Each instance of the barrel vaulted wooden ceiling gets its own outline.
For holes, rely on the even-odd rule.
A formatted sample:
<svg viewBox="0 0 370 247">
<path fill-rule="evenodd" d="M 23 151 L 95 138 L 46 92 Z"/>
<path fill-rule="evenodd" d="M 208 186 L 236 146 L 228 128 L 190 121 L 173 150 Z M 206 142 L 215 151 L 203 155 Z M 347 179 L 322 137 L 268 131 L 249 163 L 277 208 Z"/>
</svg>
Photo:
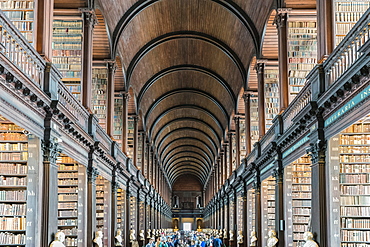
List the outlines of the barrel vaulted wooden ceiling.
<svg viewBox="0 0 370 247">
<path fill-rule="evenodd" d="M 271 26 L 274 16 L 273 5 L 274 0 L 96 0 L 97 15 L 99 22 L 94 31 L 94 59 L 118 58 L 118 71 L 116 75 L 116 91 L 129 91 L 132 97 L 129 104 L 131 113 L 138 114 L 141 118 L 140 126 L 147 134 L 158 156 L 160 163 L 171 183 L 175 182 L 178 177 L 188 174 L 195 175 L 204 186 L 206 182 L 225 141 L 227 131 L 233 128 L 233 114 L 244 113 L 242 93 L 250 88 L 256 89 L 256 77 L 249 75 L 255 63 L 255 56 L 277 59 L 277 45 L 276 28 Z M 55 7 L 62 9 L 86 7 L 88 2 L 81 0 L 55 0 Z M 301 1 L 287 0 L 287 5 L 291 7 L 315 8 L 315 0 L 307 0 L 303 6 Z M 262 42 L 263 38 L 268 40 L 267 45 Z M 109 44 L 109 52 L 105 49 Z"/>
</svg>

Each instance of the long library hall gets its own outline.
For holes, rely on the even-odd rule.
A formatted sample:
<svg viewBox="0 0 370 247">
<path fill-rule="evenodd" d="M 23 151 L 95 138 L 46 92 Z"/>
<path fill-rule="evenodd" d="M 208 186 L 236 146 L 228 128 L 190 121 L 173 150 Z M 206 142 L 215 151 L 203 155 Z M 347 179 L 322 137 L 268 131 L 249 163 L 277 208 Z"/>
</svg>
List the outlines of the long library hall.
<svg viewBox="0 0 370 247">
<path fill-rule="evenodd" d="M 101 0 L 0 0 L 0 247 L 251 247 L 370 247 L 370 0 Z"/>
</svg>

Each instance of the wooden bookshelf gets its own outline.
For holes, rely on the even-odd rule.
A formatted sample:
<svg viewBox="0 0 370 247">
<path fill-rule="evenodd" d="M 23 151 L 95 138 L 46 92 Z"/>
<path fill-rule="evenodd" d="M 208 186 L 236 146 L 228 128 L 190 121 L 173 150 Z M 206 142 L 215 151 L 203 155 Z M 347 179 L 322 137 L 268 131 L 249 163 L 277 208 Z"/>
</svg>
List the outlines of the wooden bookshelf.
<svg viewBox="0 0 370 247">
<path fill-rule="evenodd" d="M 105 131 L 106 129 L 107 111 L 107 87 L 108 73 L 108 69 L 105 67 L 94 67 L 92 70 L 92 100 L 91 104 L 92 110 L 96 117 L 98 118 L 99 124 Z"/>
<path fill-rule="evenodd" d="M 357 1 L 349 0 L 334 0 L 335 25 L 335 44 L 338 45 L 344 38 L 364 13 L 370 6 L 370 0 Z"/>
<path fill-rule="evenodd" d="M 272 121 L 279 112 L 279 69 L 277 65 L 275 66 L 266 66 L 265 69 L 265 104 L 266 132 L 272 125 Z"/>
<path fill-rule="evenodd" d="M 132 196 L 130 196 L 129 203 L 130 203 L 129 206 L 130 211 L 129 214 L 129 225 L 130 230 L 137 230 L 136 228 L 136 224 L 137 216 L 136 218 L 137 205 L 137 201 L 136 197 Z"/>
<path fill-rule="evenodd" d="M 117 221 L 116 219 L 117 229 L 123 230 L 124 226 L 125 210 L 125 200 L 126 196 L 125 192 L 122 188 L 118 188 L 117 193 Z"/>
<path fill-rule="evenodd" d="M 127 142 L 128 146 L 127 151 L 127 155 L 129 158 L 133 158 L 134 146 L 134 121 L 132 117 L 129 117 L 128 120 L 127 124 L 128 124 L 127 128 L 128 128 L 127 138 L 128 138 Z"/>
<path fill-rule="evenodd" d="M 54 17 L 53 26 L 52 54 L 53 56 L 52 61 L 54 65 L 58 68 L 61 73 L 63 77 L 62 79 L 67 87 L 77 99 L 81 101 L 81 84 L 82 50 L 82 37 L 83 31 L 82 29 L 83 25 L 82 20 L 75 19 L 71 20 L 66 20 L 65 17 Z"/>
<path fill-rule="evenodd" d="M 265 246 L 267 245 L 268 234 L 269 230 L 275 230 L 275 180 L 276 179 L 271 176 L 270 177 L 262 181 L 261 186 L 261 192 L 262 214 L 262 245 Z"/>
<path fill-rule="evenodd" d="M 256 216 L 255 211 L 256 213 L 255 206 L 255 190 L 252 188 L 247 191 L 247 223 L 246 221 L 247 232 L 248 236 L 245 236 L 245 238 L 248 242 L 248 247 L 250 244 L 250 236 L 252 231 L 256 231 L 255 224 Z"/>
<path fill-rule="evenodd" d="M 66 238 L 64 242 L 66 246 L 77 246 L 78 233 L 78 229 L 81 228 L 81 224 L 79 227 L 78 211 L 79 185 L 79 166 L 76 161 L 66 156 L 59 156 L 57 160 L 58 168 L 58 230 L 64 232 Z"/>
<path fill-rule="evenodd" d="M 340 146 L 340 156 L 339 160 L 340 164 L 339 171 L 340 211 L 341 247 L 353 247 L 370 246 L 370 151 L 370 118 L 366 117 L 348 128 L 341 133 L 339 142 Z"/>
<path fill-rule="evenodd" d="M 138 144 L 137 151 L 137 168 L 143 172 L 142 169 L 142 163 L 143 165 L 142 157 L 142 153 L 144 152 L 142 144 L 143 137 L 140 133 L 138 136 L 138 141 L 137 146 Z"/>
<path fill-rule="evenodd" d="M 123 104 L 123 100 L 122 96 L 116 96 L 114 100 L 114 126 L 113 137 L 120 147 L 122 146 L 122 124 Z"/>
<path fill-rule="evenodd" d="M 245 157 L 246 155 L 247 150 L 246 149 L 246 141 L 245 122 L 245 118 L 240 118 L 239 126 L 240 130 L 240 157 Z"/>
<path fill-rule="evenodd" d="M 0 0 L 0 8 L 4 13 L 12 22 L 14 25 L 23 35 L 30 43 L 34 43 L 34 37 L 33 33 L 34 27 L 34 12 L 35 4 L 34 0 L 27 0 L 23 1 L 15 0 Z"/>
<path fill-rule="evenodd" d="M 237 213 L 236 226 L 237 224 L 237 232 L 235 234 L 235 240 L 237 240 L 238 232 L 239 231 L 243 231 L 244 229 L 244 221 L 243 223 L 244 217 L 243 213 L 244 211 L 244 199 L 243 195 L 240 195 L 240 193 L 237 197 L 237 203 L 236 207 Z"/>
<path fill-rule="evenodd" d="M 305 244 L 303 237 L 304 232 L 309 230 L 311 211 L 311 165 L 310 158 L 306 155 L 305 155 L 286 167 L 284 171 L 284 175 L 286 183 L 284 184 L 286 193 L 285 194 L 285 209 L 287 222 L 287 229 L 286 234 L 288 246 L 301 247 Z"/>
<path fill-rule="evenodd" d="M 137 233 L 139 236 L 140 230 L 144 230 L 145 228 L 145 217 L 144 213 L 145 207 L 144 201 L 140 200 L 139 203 L 139 228 Z"/>
<path fill-rule="evenodd" d="M 305 85 L 306 79 L 307 74 L 313 69 L 317 62 L 317 26 L 316 21 L 313 20 L 309 21 L 289 21 L 288 46 L 288 58 L 289 66 L 288 64 L 289 76 L 289 103 L 293 100 L 303 87 Z"/>
<path fill-rule="evenodd" d="M 23 129 L 0 116 L 0 246 L 6 246 L 10 245 L 17 246 L 26 246 L 26 237 L 29 237 L 26 226 L 27 212 L 27 208 L 32 206 L 27 204 L 28 184 L 28 138 Z"/>
<path fill-rule="evenodd" d="M 259 138 L 258 123 L 258 95 L 254 94 L 251 94 L 250 97 L 250 103 L 251 127 L 251 145 L 253 148 L 253 145 L 257 142 Z"/>
</svg>

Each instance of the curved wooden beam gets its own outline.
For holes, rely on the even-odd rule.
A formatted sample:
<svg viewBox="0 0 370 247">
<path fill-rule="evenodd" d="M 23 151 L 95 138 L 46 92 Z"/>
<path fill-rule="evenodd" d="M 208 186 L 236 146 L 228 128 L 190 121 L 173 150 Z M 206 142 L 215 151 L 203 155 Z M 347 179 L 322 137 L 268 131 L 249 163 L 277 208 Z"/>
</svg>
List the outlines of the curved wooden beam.
<svg viewBox="0 0 370 247">
<path fill-rule="evenodd" d="M 193 151 L 181 151 L 171 155 L 168 159 L 163 161 L 163 167 L 165 171 L 167 166 L 168 165 L 173 162 L 177 159 L 181 157 L 187 157 L 196 158 L 199 160 L 201 160 L 210 170 L 212 167 L 212 163 L 209 162 L 209 160 L 205 159 L 205 157 L 198 153 Z"/>
<path fill-rule="evenodd" d="M 180 146 L 175 146 L 175 147 L 169 150 L 161 160 L 165 161 L 166 160 L 168 155 L 169 155 L 173 152 L 180 148 L 187 147 L 191 148 L 195 148 L 201 151 L 207 158 L 207 159 L 211 165 L 212 163 L 212 159 L 207 152 L 200 147 L 199 146 L 191 145 L 178 145 Z M 203 157 L 205 157 L 197 152 L 195 153 L 197 153 Z M 162 157 L 163 152 L 160 156 L 162 158 Z M 184 151 L 179 151 L 182 152 Z"/>
</svg>

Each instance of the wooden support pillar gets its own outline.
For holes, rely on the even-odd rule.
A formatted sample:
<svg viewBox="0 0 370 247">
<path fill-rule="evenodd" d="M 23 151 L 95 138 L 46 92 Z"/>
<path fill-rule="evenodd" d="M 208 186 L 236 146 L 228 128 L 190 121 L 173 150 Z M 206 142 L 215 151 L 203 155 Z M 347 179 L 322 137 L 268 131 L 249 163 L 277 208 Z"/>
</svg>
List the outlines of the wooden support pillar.
<svg viewBox="0 0 370 247">
<path fill-rule="evenodd" d="M 46 61 L 51 62 L 52 60 L 52 38 L 53 22 L 53 18 L 54 0 L 38 0 L 36 5 L 36 9 L 37 7 L 35 18 L 37 23 L 35 31 L 35 46 L 36 50 Z"/>
<path fill-rule="evenodd" d="M 96 178 L 98 174 L 97 168 L 96 168 L 92 166 L 93 158 L 93 151 L 90 151 L 89 156 L 89 163 L 90 163 L 87 169 L 88 180 L 87 183 L 87 233 L 86 237 L 87 241 L 86 246 L 89 247 L 93 247 L 93 239 L 95 238 L 96 228 Z"/>
<path fill-rule="evenodd" d="M 241 164 L 240 159 L 240 118 L 238 117 L 236 117 L 234 118 L 235 124 L 236 133 L 235 131 L 236 139 L 235 137 L 236 144 L 236 167 L 237 169 L 240 165 Z"/>
<path fill-rule="evenodd" d="M 143 175 L 145 176 L 145 171 L 146 165 L 145 161 L 146 155 L 145 156 L 146 150 L 146 135 L 144 131 L 143 131 L 140 133 L 141 137 L 141 145 L 140 143 L 142 152 L 141 155 L 141 161 L 140 168 Z"/>
<path fill-rule="evenodd" d="M 317 17 L 318 49 L 317 54 L 319 63 L 321 63 L 331 54 L 334 49 L 335 44 L 334 33 L 334 15 L 333 0 L 316 0 L 317 12 Z"/>
<path fill-rule="evenodd" d="M 135 167 L 137 168 L 138 166 L 137 162 L 138 158 L 138 144 L 139 146 L 138 139 L 138 116 L 134 116 L 133 118 L 134 122 L 134 135 L 133 146 L 134 144 L 133 151 L 133 162 Z"/>
<path fill-rule="evenodd" d="M 125 218 L 125 224 L 124 237 L 126 244 L 127 247 L 130 247 L 131 246 L 130 239 L 130 231 L 132 228 L 130 221 L 130 200 L 131 194 L 130 189 L 129 182 L 127 182 L 126 198 L 125 207 L 125 213 L 126 211 Z"/>
<path fill-rule="evenodd" d="M 122 152 L 126 154 L 127 156 L 128 146 L 128 108 L 129 94 L 127 93 L 123 93 L 123 98 L 122 117 Z"/>
<path fill-rule="evenodd" d="M 265 100 L 265 63 L 261 62 L 256 64 L 256 68 L 257 72 L 258 84 L 258 120 L 259 139 L 260 139 L 265 135 L 266 129 L 266 125 L 265 120 L 266 122 L 265 111 L 265 105 L 266 107 Z M 250 113 L 250 100 L 248 100 L 249 104 L 248 110 Z"/>
<path fill-rule="evenodd" d="M 248 213 L 249 213 L 247 209 L 247 199 L 248 201 L 247 194 L 247 187 L 245 181 L 244 183 L 242 195 L 243 204 L 242 208 L 243 207 L 242 223 L 243 222 L 243 243 L 239 246 L 242 247 L 247 247 L 248 240 L 247 242 L 247 240 L 250 233 L 248 233 L 247 224 L 246 224 L 248 220 Z"/>
<path fill-rule="evenodd" d="M 97 22 L 97 20 L 94 9 L 90 8 L 84 8 L 80 9 L 82 13 L 83 17 L 83 33 L 82 56 L 82 82 L 81 80 L 82 105 L 91 112 L 92 83 L 92 76 L 93 40 L 93 31 L 94 27 Z"/>
<path fill-rule="evenodd" d="M 224 154 L 223 159 L 224 157 L 223 173 L 223 180 L 221 185 L 223 185 L 228 177 L 227 174 L 228 176 L 228 165 L 229 167 L 227 154 L 228 152 L 228 147 L 229 143 L 225 143 L 224 146 Z"/>
<path fill-rule="evenodd" d="M 320 247 L 328 247 L 332 245 L 328 241 L 329 238 L 328 233 L 328 226 L 329 222 L 328 217 L 328 213 L 329 203 L 327 199 L 327 183 L 329 182 L 328 177 L 326 173 L 326 148 L 327 144 L 325 139 L 324 130 L 324 121 L 321 115 L 317 117 L 318 119 L 318 128 L 312 131 L 310 137 L 310 142 L 309 155 L 310 155 L 312 164 L 311 169 L 312 182 L 311 186 L 312 190 L 311 221 L 312 232 L 317 242 Z"/>
<path fill-rule="evenodd" d="M 284 178 L 284 171 L 281 152 L 279 150 L 278 154 L 278 158 L 276 162 L 276 167 L 273 173 L 273 175 L 275 178 L 275 230 L 277 234 L 277 239 L 278 237 L 279 241 L 276 247 L 284 247 L 285 245 L 285 211 L 285 205 L 286 201 L 284 199 L 284 190 L 283 186 Z"/>
<path fill-rule="evenodd" d="M 42 142 L 43 160 L 43 170 L 42 193 L 42 202 L 41 225 L 41 229 L 42 233 L 41 238 L 41 246 L 48 246 L 53 240 L 53 235 L 58 231 L 57 226 L 58 227 L 56 219 L 58 218 L 58 200 L 53 200 L 58 194 L 58 167 L 56 163 L 56 160 L 59 154 L 60 150 L 57 143 L 47 139 Z"/>
<path fill-rule="evenodd" d="M 115 237 L 117 233 L 117 219 L 116 221 L 117 215 L 117 197 L 118 183 L 116 182 L 117 178 L 116 175 L 117 177 L 116 170 L 117 172 L 117 168 L 116 165 L 113 169 L 112 174 L 112 186 L 111 203 L 112 201 L 111 208 L 111 224 L 110 228 L 111 236 L 111 243 L 115 243 Z"/>
<path fill-rule="evenodd" d="M 108 61 L 107 62 L 108 71 L 107 92 L 107 113 L 106 117 L 107 129 L 107 133 L 113 140 L 114 132 L 114 82 L 115 72 L 117 67 L 114 60 L 110 60 Z"/>
<path fill-rule="evenodd" d="M 257 247 L 262 247 L 262 240 L 265 236 L 262 236 L 262 211 L 261 194 L 261 190 L 260 173 L 257 167 L 255 170 L 253 187 L 255 191 L 255 226 L 257 239 Z"/>
<path fill-rule="evenodd" d="M 287 40 L 288 34 L 288 14 L 291 9 L 283 8 L 278 8 L 274 23 L 276 24 L 278 31 L 278 46 L 279 68 L 279 82 L 280 108 L 280 112 L 285 110 L 288 106 L 289 102 L 289 95 L 288 72 L 288 44 Z"/>
<path fill-rule="evenodd" d="M 228 148 L 229 156 L 229 166 L 228 177 L 230 177 L 234 169 L 233 165 L 234 161 L 233 148 L 233 137 L 234 133 L 230 132 L 229 135 L 229 150 Z"/>
</svg>

